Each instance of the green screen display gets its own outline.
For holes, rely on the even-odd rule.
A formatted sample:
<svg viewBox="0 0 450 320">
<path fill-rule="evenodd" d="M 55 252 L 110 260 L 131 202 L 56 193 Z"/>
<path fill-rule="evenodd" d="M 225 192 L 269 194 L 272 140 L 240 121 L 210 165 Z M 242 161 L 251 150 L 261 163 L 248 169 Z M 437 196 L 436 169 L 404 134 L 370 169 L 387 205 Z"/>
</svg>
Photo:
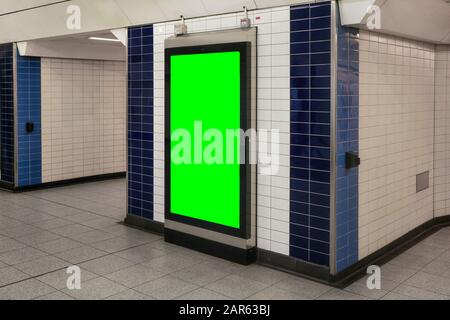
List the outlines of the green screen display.
<svg viewBox="0 0 450 320">
<path fill-rule="evenodd" d="M 239 137 L 235 137 L 232 156 L 234 161 L 226 161 L 227 141 L 218 141 L 217 132 L 221 133 L 224 140 L 229 129 L 237 130 L 241 127 L 240 110 L 240 100 L 241 96 L 240 87 L 240 51 L 175 55 L 170 56 L 170 122 L 171 144 L 170 183 L 170 212 L 174 214 L 235 228 L 240 229 L 240 190 Z M 205 163 L 205 159 L 199 160 L 203 154 L 211 155 L 216 159 L 224 158 L 223 162 L 218 161 Z M 208 137 L 205 133 L 212 128 L 216 134 Z M 179 135 L 174 139 L 176 132 L 189 133 L 189 138 L 185 135 Z M 185 160 L 176 162 L 174 155 Z M 222 142 L 223 149 L 218 148 Z M 180 145 L 186 146 L 180 149 Z"/>
</svg>

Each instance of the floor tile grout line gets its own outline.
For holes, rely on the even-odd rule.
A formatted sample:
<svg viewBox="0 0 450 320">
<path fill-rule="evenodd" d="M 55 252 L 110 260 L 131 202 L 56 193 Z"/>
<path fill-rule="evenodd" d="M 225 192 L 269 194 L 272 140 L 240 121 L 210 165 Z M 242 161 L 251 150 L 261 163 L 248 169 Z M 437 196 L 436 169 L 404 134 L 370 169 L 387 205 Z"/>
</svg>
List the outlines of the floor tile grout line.
<svg viewBox="0 0 450 320">
<path fill-rule="evenodd" d="M 60 194 L 66 197 L 71 197 L 75 199 L 77 199 L 83 201 L 90 202 L 94 204 L 102 204 L 102 202 L 100 202 L 85 198 L 78 196 L 74 196 L 68 195 L 64 193 L 62 193 Z M 113 208 L 117 209 L 121 209 L 123 208 L 115 206 L 113 205 L 109 205 Z M 41 199 L 49 201 L 49 199 L 41 197 L 35 196 L 36 197 L 40 199 Z M 101 194 L 100 194 L 102 196 L 106 196 Z M 110 197 L 113 199 L 114 199 L 114 197 Z M 100 186 L 99 188 L 101 188 Z"/>
<path fill-rule="evenodd" d="M 95 204 L 101 204 L 104 202 L 100 202 L 81 196 L 77 193 L 69 194 L 63 191 L 59 190 L 57 191 L 52 193 L 52 195 L 60 195 L 64 197 L 69 198 L 77 199 L 83 201 L 89 202 Z M 28 194 L 29 196 L 48 201 L 52 201 L 50 199 L 46 198 L 45 197 L 45 193 L 44 195 L 38 194 Z M 100 196 L 114 199 L 114 197 L 111 197 L 110 194 L 96 193 Z M 112 207 L 117 209 L 121 209 L 121 207 L 113 206 Z M 103 188 L 103 186 L 99 186 L 95 189 L 99 189 Z M 92 194 L 92 191 L 87 194 Z M 126 190 L 126 187 L 123 188 Z"/>
<path fill-rule="evenodd" d="M 41 199 L 49 202 L 52 203 L 67 207 L 73 209 L 79 210 L 82 211 L 96 215 L 97 215 L 104 218 L 111 218 L 111 217 L 104 215 L 85 209 L 79 208 L 69 205 L 52 200 L 43 199 L 38 197 L 32 196 L 38 199 Z"/>
<path fill-rule="evenodd" d="M 30 226 L 34 228 L 39 229 L 43 231 L 45 231 L 52 232 L 50 231 L 42 228 L 38 226 L 33 225 L 23 221 L 14 218 L 10 218 L 16 220 L 20 222 L 26 226 Z M 72 223 L 73 224 L 82 224 L 66 219 L 63 218 L 65 217 L 61 217 L 55 216 L 51 214 L 43 212 L 44 213 L 54 217 L 57 219 L 59 219 L 58 218 Z M 86 226 L 87 227 L 93 230 L 95 230 L 96 229 Z M 39 233 L 37 232 L 33 232 L 35 233 L 30 233 L 32 234 Z M 38 211 L 41 212 L 43 211 Z M 56 227 L 55 229 L 57 229 Z M 53 231 L 52 233 L 54 233 Z"/>
<path fill-rule="evenodd" d="M 54 230 L 52 233 L 52 230 L 60 228 L 60 227 L 59 227 L 52 229 L 45 229 L 25 223 L 27 225 L 41 230 L 43 231 L 37 231 L 26 235 L 31 235 L 36 234 L 42 232 L 47 232 L 51 233 L 60 237 L 79 242 L 75 239 L 67 237 L 68 236 L 65 237 L 60 234 L 54 232 Z M 62 218 L 59 219 L 61 219 L 70 222 L 74 225 L 79 225 L 84 226 L 91 229 L 91 230 L 84 232 L 85 233 L 90 232 L 96 230 L 111 234 L 111 235 L 120 237 L 120 235 L 117 235 L 113 233 L 97 228 L 92 228 L 94 227 L 87 226 L 81 223 L 76 222 Z M 29 246 L 33 246 L 31 245 L 23 242 L 18 239 L 20 238 L 9 238 L 11 239 L 19 242 L 23 244 Z M 49 240 L 51 241 L 41 242 L 43 243 L 50 242 L 54 240 Z M 61 229 L 62 228 L 67 227 L 62 225 Z M 121 222 L 116 222 L 117 225 Z M 82 243 L 86 246 L 88 244 Z M 66 225 L 69 226 L 71 225 Z M 58 239 L 53 239 L 56 240 Z M 104 240 L 99 240 L 102 241 Z"/>
<path fill-rule="evenodd" d="M 42 201 L 59 205 L 85 212 L 97 215 L 103 217 L 107 217 L 112 218 L 108 216 L 105 216 L 96 212 L 91 211 L 83 208 L 75 207 L 66 203 L 62 203 L 57 201 L 45 198 L 35 195 L 31 194 L 27 194 L 26 196 L 32 198 Z M 37 211 L 47 214 L 52 215 L 48 213 L 41 211 L 37 209 Z M 18 204 L 14 202 L 10 202 L 13 203 L 11 204 L 18 205 Z M 32 209 L 34 208 L 26 207 L 22 207 L 25 208 Z M 116 207 L 112 207 L 112 208 L 121 209 L 121 208 Z M 82 200 L 84 199 L 79 199 Z"/>
<path fill-rule="evenodd" d="M 28 274 L 29 277 L 21 280 L 19 281 L 13 282 L 6 285 L 0 286 L 0 289 L 6 288 L 17 284 L 31 280 L 36 280 L 42 283 L 44 282 L 38 280 L 37 278 L 50 274 L 54 272 L 61 271 L 68 268 L 69 267 L 65 267 L 63 268 L 59 268 L 55 270 L 50 271 L 36 276 L 32 276 Z M 14 268 L 19 271 L 20 271 L 25 274 L 27 273 L 21 271 L 21 270 Z M 43 283 L 46 285 L 50 287 L 51 287 L 50 285 Z M 56 288 L 55 290 L 57 290 Z"/>
<path fill-rule="evenodd" d="M 140 266 L 149 268 L 154 270 L 158 272 L 160 272 L 160 271 L 147 266 L 142 265 L 143 262 L 139 263 L 123 258 L 124 259 L 133 263 L 135 263 L 133 265 L 122 268 L 115 271 L 109 274 L 104 275 L 100 275 L 93 272 L 91 273 L 98 275 L 98 278 L 92 279 L 87 281 L 89 281 L 94 280 L 99 278 L 103 278 L 107 280 L 111 281 L 117 284 L 126 288 L 126 290 L 113 294 L 109 296 L 102 299 L 106 299 L 117 294 L 130 290 L 132 290 L 136 292 L 152 298 L 157 299 L 156 297 L 150 295 L 137 290 L 136 289 L 137 287 L 142 286 L 146 284 L 163 278 L 169 276 L 176 277 L 171 274 L 173 273 L 166 274 L 162 273 L 162 275 L 158 277 L 148 281 L 142 283 L 137 286 L 133 287 L 128 287 L 128 286 L 124 284 L 109 278 L 107 276 L 114 273 L 136 266 Z M 200 287 L 196 284 L 197 288 L 193 290 L 193 291 L 198 289 Z M 178 279 L 183 281 L 188 283 L 190 283 L 182 279 Z M 124 249 L 126 250 L 122 250 L 122 251 L 126 251 L 129 249 Z M 155 259 L 160 257 L 156 257 L 152 259 Z M 166 255 L 170 255 L 172 253 L 170 253 Z"/>
<path fill-rule="evenodd" d="M 31 277 L 15 282 L 2 286 L 0 286 L 0 289 L 16 284 L 29 280 L 34 279 L 39 280 L 35 278 L 38 278 L 48 274 L 66 269 L 72 265 L 69 265 L 69 266 L 56 269 L 39 275 L 33 276 L 27 274 Z M 125 251 L 129 249 L 134 249 L 147 244 L 143 244 L 143 245 L 136 246 L 121 250 L 112 253 L 108 253 L 104 255 L 100 256 L 77 263 L 77 265 L 80 265 L 91 261 L 109 256 L 113 256 L 117 253 L 119 253 Z M 39 258 L 26 261 L 19 263 L 19 264 L 28 262 L 32 262 L 41 258 L 48 257 L 53 257 L 63 261 L 70 264 L 73 263 L 51 254 L 47 254 L 47 255 Z M 14 267 L 14 265 L 8 265 L 8 267 L 11 267 L 25 274 L 27 273 L 22 271 L 21 270 Z M 135 263 L 135 265 L 140 264 L 133 261 L 123 258 L 121 259 L 123 259 L 133 263 Z M 98 275 L 100 277 L 104 277 L 101 275 L 99 275 L 94 272 L 91 273 Z M 102 251 L 106 253 L 105 251 L 98 249 L 96 250 Z M 119 271 L 121 270 L 116 270 Z"/>
<path fill-rule="evenodd" d="M 69 188 L 73 189 L 77 189 L 77 191 L 82 191 L 82 194 L 86 195 L 87 194 L 91 195 L 91 192 L 86 192 L 86 190 L 79 190 L 82 188 L 79 188 L 87 185 L 98 191 L 102 190 L 105 186 L 104 187 L 105 182 L 109 182 L 107 181 L 99 181 L 97 182 L 93 182 L 93 184 L 77 184 L 69 185 L 67 189 L 60 188 L 59 187 L 55 193 L 70 197 L 73 194 L 66 194 L 71 191 L 70 190 Z M 86 198 L 80 196 L 80 193 L 72 193 L 78 195 L 73 197 L 78 199 L 87 201 L 96 202 L 96 201 Z M 116 180 L 124 180 L 124 186 L 119 189 L 115 190 L 117 192 L 122 192 L 123 190 L 122 189 L 126 190 L 126 187 L 125 178 L 119 178 Z M 96 192 L 100 195 L 105 196 L 110 196 L 110 192 L 105 193 L 103 192 Z M 40 190 L 42 194 L 46 191 L 55 190 L 53 189 L 46 189 L 48 190 L 43 189 L 45 190 Z M 94 184 L 99 185 L 99 186 L 94 187 Z"/>
<path fill-rule="evenodd" d="M 102 300 L 106 300 L 110 298 L 120 294 L 128 291 L 132 291 L 138 294 L 140 294 L 146 297 L 153 299 L 155 299 L 155 298 L 147 294 L 145 294 L 141 292 L 137 291 L 132 288 L 129 288 L 129 289 L 116 293 L 107 297 L 100 299 Z"/>
<path fill-rule="evenodd" d="M 427 266 L 433 262 L 438 261 L 439 261 L 439 256 L 438 256 L 434 258 L 428 263 L 423 267 L 419 269 L 412 275 L 406 279 L 398 286 L 396 288 L 403 284 L 403 285 L 413 287 L 430 293 L 444 296 L 448 296 L 450 300 L 450 295 L 443 294 L 439 292 L 433 291 L 431 291 L 425 288 L 416 286 L 412 284 L 406 284 L 407 281 L 412 278 L 420 272 L 428 274 L 428 275 L 440 277 L 434 274 L 429 273 L 423 270 L 427 267 Z M 407 294 L 402 294 L 411 298 L 416 298 L 414 297 L 408 296 Z M 450 251 L 450 250 L 446 250 L 445 252 Z"/>
<path fill-rule="evenodd" d="M 334 288 L 331 287 L 331 288 L 317 297 L 311 300 L 322 300 L 321 298 L 332 291 L 333 291 Z"/>
<path fill-rule="evenodd" d="M 210 283 L 203 285 L 199 285 L 176 276 L 174 273 L 193 267 L 194 266 L 189 266 L 191 267 L 187 267 L 180 270 L 174 271 L 176 272 L 171 273 L 172 276 L 178 279 L 186 282 L 190 284 L 196 285 L 198 288 L 195 289 L 180 296 L 179 297 L 183 296 L 189 293 L 199 289 L 201 288 L 215 292 L 221 294 L 226 297 L 231 298 L 229 299 L 233 299 L 235 298 L 226 295 L 226 294 L 219 292 L 216 291 L 212 289 L 207 288 L 207 286 L 214 283 L 222 280 L 230 276 L 231 275 L 233 275 L 233 273 L 226 274 L 226 275 L 220 278 L 215 280 Z"/>
</svg>

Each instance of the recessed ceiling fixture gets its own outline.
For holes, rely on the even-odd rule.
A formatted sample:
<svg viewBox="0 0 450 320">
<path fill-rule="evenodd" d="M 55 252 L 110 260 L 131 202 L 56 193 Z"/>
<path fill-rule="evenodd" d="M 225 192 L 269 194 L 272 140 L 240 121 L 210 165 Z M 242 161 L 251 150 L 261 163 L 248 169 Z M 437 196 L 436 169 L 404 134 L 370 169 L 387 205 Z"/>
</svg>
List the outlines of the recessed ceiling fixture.
<svg viewBox="0 0 450 320">
<path fill-rule="evenodd" d="M 120 42 L 120 40 L 115 38 L 111 38 L 97 37 L 89 37 L 90 40 L 105 41 L 116 42 Z"/>
</svg>

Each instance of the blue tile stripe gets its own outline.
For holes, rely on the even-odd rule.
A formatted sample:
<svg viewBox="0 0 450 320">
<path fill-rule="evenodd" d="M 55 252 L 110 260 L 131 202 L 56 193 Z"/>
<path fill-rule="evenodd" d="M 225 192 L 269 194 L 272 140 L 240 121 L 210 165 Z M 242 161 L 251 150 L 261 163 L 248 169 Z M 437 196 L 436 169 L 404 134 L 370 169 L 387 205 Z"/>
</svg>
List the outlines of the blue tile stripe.
<svg viewBox="0 0 450 320">
<path fill-rule="evenodd" d="M 128 45 L 128 108 L 128 213 L 152 220 L 153 218 L 153 27 L 152 25 L 129 28 L 128 32 L 129 36 Z"/>
<path fill-rule="evenodd" d="M 345 166 L 345 154 L 349 151 L 359 151 L 359 43 L 358 30 L 346 27 L 341 27 L 338 19 L 337 32 L 338 30 L 337 57 L 338 61 L 337 70 L 337 111 L 336 115 L 337 121 L 337 162 L 336 185 L 336 266 L 338 273 L 358 261 L 358 168 L 347 170 Z"/>
<path fill-rule="evenodd" d="M 18 143 L 18 187 L 42 184 L 42 158 L 41 135 L 41 59 L 38 57 L 23 57 L 17 54 L 17 121 Z M 31 134 L 26 131 L 26 124 L 31 121 L 34 125 L 34 130 Z"/>
<path fill-rule="evenodd" d="M 1 181 L 9 183 L 14 183 L 15 178 L 14 175 L 14 91 L 13 48 L 13 44 L 1 44 L 0 49 L 0 127 L 1 147 L 0 151 L 1 161 Z"/>
<path fill-rule="evenodd" d="M 331 163 L 331 111 L 330 107 L 331 89 L 331 2 L 323 2 L 316 4 L 308 4 L 291 7 L 291 151 L 291 172 L 290 187 L 291 191 L 290 214 L 290 256 L 312 263 L 328 266 L 330 253 L 330 203 Z"/>
</svg>

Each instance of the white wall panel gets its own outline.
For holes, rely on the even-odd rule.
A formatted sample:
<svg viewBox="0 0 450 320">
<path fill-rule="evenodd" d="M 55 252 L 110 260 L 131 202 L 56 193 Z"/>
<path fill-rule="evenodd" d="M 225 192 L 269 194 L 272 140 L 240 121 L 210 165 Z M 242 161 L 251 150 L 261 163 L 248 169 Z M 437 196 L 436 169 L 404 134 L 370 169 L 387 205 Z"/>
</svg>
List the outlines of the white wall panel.
<svg viewBox="0 0 450 320">
<path fill-rule="evenodd" d="M 249 14 L 250 19 L 258 26 L 258 100 L 257 104 L 258 112 L 258 129 L 277 129 L 287 134 L 280 135 L 280 151 L 284 156 L 280 161 L 281 165 L 279 173 L 273 176 L 268 176 L 258 173 L 258 190 L 257 225 L 258 247 L 283 254 L 289 255 L 289 207 L 290 181 L 289 177 L 290 111 L 289 55 L 290 11 L 289 7 L 281 7 L 271 9 L 257 10 Z M 155 181 L 154 200 L 154 216 L 157 221 L 164 222 L 164 53 L 164 40 L 173 34 L 174 23 L 163 23 L 154 25 L 154 126 L 155 132 L 154 177 Z M 201 32 L 238 27 L 241 13 L 186 20 L 190 32 Z"/>
<path fill-rule="evenodd" d="M 43 183 L 102 174 L 126 171 L 126 71 L 125 62 L 42 58 L 42 175 Z"/>
<path fill-rule="evenodd" d="M 434 45 L 371 32 L 360 31 L 360 150 L 361 162 L 359 178 L 359 259 L 363 258 L 433 218 L 433 149 L 434 127 L 434 64 L 435 60 Z M 430 171 L 430 188 L 416 194 L 416 175 L 425 171 Z"/>
<path fill-rule="evenodd" d="M 436 72 L 435 81 L 436 85 L 435 96 L 435 160 L 435 216 L 439 216 L 450 215 L 450 46 L 438 46 L 436 50 Z"/>
</svg>

